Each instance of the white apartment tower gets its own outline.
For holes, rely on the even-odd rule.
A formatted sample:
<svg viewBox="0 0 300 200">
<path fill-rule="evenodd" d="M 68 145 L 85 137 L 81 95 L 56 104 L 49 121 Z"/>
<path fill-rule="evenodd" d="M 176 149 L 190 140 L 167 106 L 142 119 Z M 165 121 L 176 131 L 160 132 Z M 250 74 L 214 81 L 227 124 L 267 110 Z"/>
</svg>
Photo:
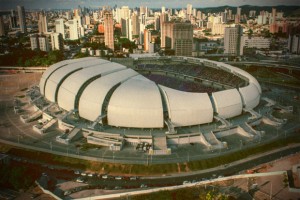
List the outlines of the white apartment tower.
<svg viewBox="0 0 300 200">
<path fill-rule="evenodd" d="M 187 4 L 187 15 L 192 15 L 193 13 L 192 9 L 193 10 L 192 8 L 192 4 Z"/>
<path fill-rule="evenodd" d="M 64 23 L 64 19 L 60 18 L 62 19 L 59 19 L 55 20 L 55 29 L 56 33 L 61 33 L 64 40 L 65 38 L 65 30 Z"/>
<path fill-rule="evenodd" d="M 39 47 L 41 51 L 46 51 L 47 53 L 50 49 L 49 40 L 47 36 L 43 35 L 42 35 L 38 37 L 39 43 Z"/>
<path fill-rule="evenodd" d="M 63 38 L 61 33 L 53 33 L 50 35 L 51 39 L 52 50 L 63 50 Z"/>
</svg>

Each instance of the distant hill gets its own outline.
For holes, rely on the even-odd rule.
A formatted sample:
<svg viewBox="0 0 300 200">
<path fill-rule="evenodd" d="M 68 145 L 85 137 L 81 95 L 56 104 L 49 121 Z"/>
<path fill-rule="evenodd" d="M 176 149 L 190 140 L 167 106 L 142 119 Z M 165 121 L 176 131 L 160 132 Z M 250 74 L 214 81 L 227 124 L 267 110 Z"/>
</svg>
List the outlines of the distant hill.
<svg viewBox="0 0 300 200">
<path fill-rule="evenodd" d="M 244 14 L 248 15 L 250 10 L 256 10 L 256 15 L 258 15 L 260 10 L 261 12 L 262 10 L 270 12 L 272 11 L 272 8 L 276 8 L 277 12 L 284 12 L 284 15 L 287 16 L 296 16 L 296 15 L 300 16 L 300 6 L 286 6 L 282 5 L 276 6 L 258 6 L 246 5 L 242 5 L 244 6 L 240 6 L 242 14 Z M 200 10 L 206 13 L 210 12 L 211 13 L 215 13 L 222 12 L 227 8 L 232 10 L 234 15 L 235 13 L 236 15 L 236 8 L 238 7 L 234 7 L 225 5 L 226 6 L 216 7 L 198 8 Z"/>
</svg>

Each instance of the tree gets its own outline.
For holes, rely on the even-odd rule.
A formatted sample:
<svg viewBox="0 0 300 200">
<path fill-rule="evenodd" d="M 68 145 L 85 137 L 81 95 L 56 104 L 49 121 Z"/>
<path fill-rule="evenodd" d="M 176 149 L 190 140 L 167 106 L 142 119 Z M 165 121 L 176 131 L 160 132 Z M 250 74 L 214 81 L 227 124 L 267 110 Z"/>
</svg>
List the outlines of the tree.
<svg viewBox="0 0 300 200">
<path fill-rule="evenodd" d="M 250 38 L 253 34 L 253 30 L 251 29 L 249 29 L 248 35 Z"/>
</svg>

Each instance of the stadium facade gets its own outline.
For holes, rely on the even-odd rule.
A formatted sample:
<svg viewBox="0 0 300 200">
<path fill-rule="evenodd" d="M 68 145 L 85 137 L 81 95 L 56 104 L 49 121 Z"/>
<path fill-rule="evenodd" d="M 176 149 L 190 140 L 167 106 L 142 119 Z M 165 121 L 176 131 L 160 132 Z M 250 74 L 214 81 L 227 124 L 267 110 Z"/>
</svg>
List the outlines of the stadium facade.
<svg viewBox="0 0 300 200">
<path fill-rule="evenodd" d="M 115 127 L 139 129 L 162 129 L 168 125 L 169 133 L 175 133 L 174 129 L 178 127 L 194 126 L 213 122 L 215 117 L 226 119 L 241 115 L 244 109 L 250 110 L 256 107 L 260 103 L 261 89 L 260 85 L 255 78 L 245 71 L 227 64 L 198 58 L 182 57 L 170 57 L 170 59 L 183 61 L 189 63 L 216 69 L 230 73 L 242 79 L 246 83 L 241 87 L 232 87 L 209 94 L 205 92 L 191 92 L 181 91 L 157 84 L 136 71 L 121 64 L 93 57 L 62 61 L 49 67 L 42 76 L 39 86 L 41 95 L 48 101 L 53 103 L 68 112 L 76 112 L 80 118 L 91 123 Z M 113 136 L 110 132 L 109 135 L 119 142 L 107 142 L 107 145 L 116 144 L 124 139 L 124 135 Z M 83 130 L 86 134 L 87 139 L 94 140 L 91 133 L 96 134 L 95 130 L 84 128 Z M 104 138 L 105 131 L 101 131 L 102 136 L 99 138 Z M 160 59 L 158 58 L 148 58 L 151 59 Z"/>
</svg>

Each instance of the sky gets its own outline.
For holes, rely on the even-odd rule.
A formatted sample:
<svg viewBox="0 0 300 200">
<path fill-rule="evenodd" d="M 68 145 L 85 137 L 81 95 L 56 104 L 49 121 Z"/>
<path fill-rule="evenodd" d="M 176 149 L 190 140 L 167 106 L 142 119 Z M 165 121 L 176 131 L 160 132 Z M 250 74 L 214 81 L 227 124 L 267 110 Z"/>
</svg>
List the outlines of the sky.
<svg viewBox="0 0 300 200">
<path fill-rule="evenodd" d="M 132 8 L 142 6 L 146 6 L 150 8 L 159 8 L 163 6 L 167 8 L 181 8 L 186 7 L 187 4 L 192 4 L 194 8 L 215 7 L 227 5 L 232 6 L 250 5 L 263 6 L 289 5 L 300 5 L 300 0 L 0 0 L 0 10 L 15 9 L 17 5 L 23 5 L 27 9 L 69 9 L 76 8 L 79 4 L 81 7 L 85 7 L 98 8 L 104 6 L 109 6 L 113 7 L 115 4 L 119 7 L 124 6 L 128 6 Z"/>
</svg>

